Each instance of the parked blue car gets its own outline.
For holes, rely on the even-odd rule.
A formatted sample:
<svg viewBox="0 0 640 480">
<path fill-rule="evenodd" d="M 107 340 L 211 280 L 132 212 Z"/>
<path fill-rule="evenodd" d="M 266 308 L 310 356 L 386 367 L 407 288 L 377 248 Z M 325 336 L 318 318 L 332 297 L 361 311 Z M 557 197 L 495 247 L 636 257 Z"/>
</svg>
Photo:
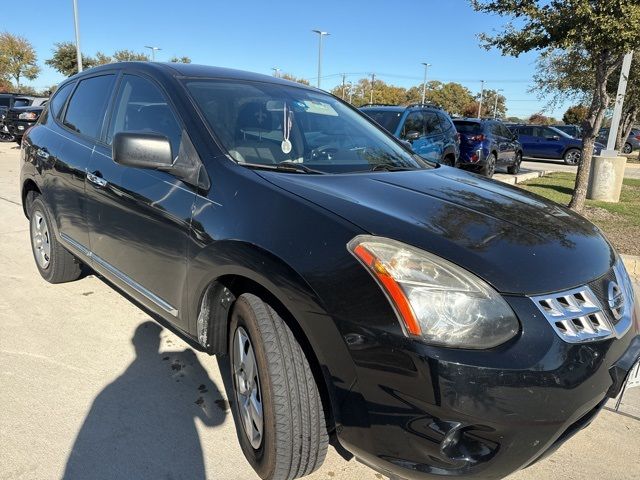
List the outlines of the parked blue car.
<svg viewBox="0 0 640 480">
<path fill-rule="evenodd" d="M 522 148 L 515 135 L 501 121 L 493 119 L 481 119 L 470 118 L 466 119 L 455 119 L 454 124 L 459 134 L 460 140 L 460 154 L 458 166 L 465 169 L 473 170 L 490 178 L 495 173 L 496 167 L 505 166 L 509 174 L 515 174 L 519 172 L 523 154 Z"/>
<path fill-rule="evenodd" d="M 580 160 L 582 153 L 582 141 L 573 137 L 562 131 L 554 127 L 541 125 L 519 125 L 512 127 L 512 131 L 518 134 L 518 138 L 523 148 L 523 153 L 525 157 L 556 159 L 562 159 L 566 165 L 576 165 Z M 597 156 L 605 146 L 596 142 L 594 152 Z"/>
<path fill-rule="evenodd" d="M 448 114 L 440 108 L 432 105 L 424 105 L 420 104 L 407 106 L 381 105 L 364 105 L 360 110 L 396 137 L 411 143 L 413 151 L 427 160 L 450 166 L 455 166 L 459 156 L 459 137 L 452 121 Z"/>
</svg>

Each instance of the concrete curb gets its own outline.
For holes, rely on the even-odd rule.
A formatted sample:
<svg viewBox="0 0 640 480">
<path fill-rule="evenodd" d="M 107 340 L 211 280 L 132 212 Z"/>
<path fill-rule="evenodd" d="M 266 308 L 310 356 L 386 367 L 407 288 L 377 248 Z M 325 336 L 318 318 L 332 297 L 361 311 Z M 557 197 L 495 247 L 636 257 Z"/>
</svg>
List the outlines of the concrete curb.
<svg viewBox="0 0 640 480">
<path fill-rule="evenodd" d="M 640 256 L 636 256 L 622 254 L 620 255 L 629 274 L 636 282 L 640 282 Z"/>
<path fill-rule="evenodd" d="M 493 178 L 504 183 L 514 185 L 529 180 L 541 177 L 554 172 L 554 170 L 532 170 L 528 171 L 525 171 L 515 175 L 507 174 L 495 174 Z"/>
</svg>

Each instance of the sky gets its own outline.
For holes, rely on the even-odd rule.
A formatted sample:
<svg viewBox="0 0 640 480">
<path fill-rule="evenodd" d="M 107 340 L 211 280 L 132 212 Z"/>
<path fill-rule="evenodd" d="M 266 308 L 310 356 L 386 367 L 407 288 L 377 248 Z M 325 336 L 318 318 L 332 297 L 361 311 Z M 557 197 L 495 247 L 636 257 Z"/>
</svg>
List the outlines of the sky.
<svg viewBox="0 0 640 480">
<path fill-rule="evenodd" d="M 537 53 L 529 53 L 516 58 L 504 57 L 497 51 L 488 51 L 480 47 L 477 35 L 482 32 L 493 33 L 506 22 L 503 18 L 474 12 L 467 0 L 384 1 L 380 0 L 302 0 L 182 1 L 150 0 L 78 0 L 81 47 L 84 54 L 93 55 L 99 50 L 109 55 L 120 48 L 143 52 L 146 45 L 162 47 L 155 60 L 167 61 L 173 56 L 189 56 L 194 63 L 236 68 L 270 75 L 274 66 L 285 72 L 308 79 L 315 85 L 317 72 L 318 38 L 311 30 L 318 29 L 331 33 L 324 39 L 322 88 L 329 89 L 341 82 L 340 73 L 348 73 L 347 81 L 355 81 L 372 73 L 386 82 L 406 87 L 421 84 L 424 71 L 423 62 L 430 63 L 429 80 L 461 82 L 474 93 L 481 90 L 481 80 L 485 80 L 487 89 L 502 89 L 507 100 L 508 116 L 525 117 L 545 109 L 546 114 L 561 117 L 568 104 L 548 110 L 546 100 L 538 98 L 531 90 Z M 44 64 L 44 60 L 51 57 L 55 42 L 74 41 L 72 0 L 42 1 L 31 1 L 28 17 L 37 21 L 25 21 L 25 10 L 15 6 L 3 9 L 0 19 L 0 30 L 22 35 L 34 45 L 42 71 L 40 76 L 30 84 L 37 88 L 44 88 L 62 81 L 64 77 Z"/>
</svg>

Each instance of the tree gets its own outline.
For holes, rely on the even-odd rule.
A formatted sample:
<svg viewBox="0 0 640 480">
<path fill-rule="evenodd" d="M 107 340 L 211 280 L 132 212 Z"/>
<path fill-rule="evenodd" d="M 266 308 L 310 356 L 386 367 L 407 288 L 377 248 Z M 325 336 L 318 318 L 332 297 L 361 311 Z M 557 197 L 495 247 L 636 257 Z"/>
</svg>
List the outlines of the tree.
<svg viewBox="0 0 640 480">
<path fill-rule="evenodd" d="M 53 50 L 53 54 L 52 58 L 45 60 L 45 64 L 53 68 L 62 74 L 68 77 L 78 73 L 77 66 L 77 52 L 75 44 L 71 42 L 57 42 Z M 91 57 L 82 54 L 82 58 L 83 68 L 89 68 L 95 65 L 96 61 Z"/>
<path fill-rule="evenodd" d="M 182 63 L 189 64 L 192 62 L 190 58 L 188 56 L 176 57 L 178 56 L 173 56 L 169 61 L 172 63 Z"/>
<path fill-rule="evenodd" d="M 107 55 L 102 52 L 98 51 L 95 57 L 94 62 L 96 66 L 111 63 L 114 61 L 112 57 Z"/>
<path fill-rule="evenodd" d="M 401 87 L 390 85 L 381 80 L 375 80 L 372 87 L 371 79 L 367 78 L 362 78 L 355 84 L 350 83 L 345 85 L 345 90 L 344 95 L 346 100 L 350 101 L 355 106 L 360 106 L 371 103 L 373 96 L 373 103 L 382 104 L 400 105 L 407 103 L 407 90 Z M 340 84 L 330 91 L 331 93 L 342 98 L 343 94 L 343 86 Z"/>
<path fill-rule="evenodd" d="M 590 88 L 591 98 L 588 115 L 583 125 L 583 154 L 578 166 L 574 191 L 569 207 L 580 212 L 584 206 L 595 141 L 607 110 L 610 98 L 607 87 L 612 74 L 619 68 L 626 53 L 640 47 L 640 1 L 634 0 L 469 0 L 477 11 L 505 16 L 517 21 L 517 28 L 510 22 L 502 31 L 492 36 L 484 33 L 480 36 L 483 46 L 487 48 L 497 47 L 504 55 L 518 56 L 523 53 L 533 51 L 542 51 L 544 55 L 550 56 L 557 52 L 570 51 L 580 59 L 587 70 L 593 73 L 594 81 Z"/>
<path fill-rule="evenodd" d="M 531 124 L 540 125 L 551 125 L 557 122 L 554 118 L 546 116 L 540 112 L 532 114 L 527 120 L 527 123 Z"/>
<path fill-rule="evenodd" d="M 303 78 L 300 78 L 288 73 L 285 73 L 280 76 L 280 78 L 295 82 L 300 83 L 304 85 L 310 85 L 309 81 Z"/>
<path fill-rule="evenodd" d="M 34 48 L 24 37 L 6 32 L 0 33 L 0 77 L 14 79 L 16 88 L 20 89 L 20 79 L 25 78 L 29 80 L 33 80 L 38 76 L 40 69 L 37 64 L 37 57 Z"/>
<path fill-rule="evenodd" d="M 140 53 L 134 52 L 130 50 L 125 49 L 114 52 L 113 57 L 114 61 L 118 62 L 131 61 L 149 61 L 150 59 L 148 55 L 144 53 Z"/>
<path fill-rule="evenodd" d="M 6 79 L 0 78 L 0 93 L 8 93 L 13 92 L 13 86 L 10 81 Z"/>
<path fill-rule="evenodd" d="M 431 81 L 427 83 L 426 96 L 426 102 L 440 106 L 452 115 L 456 116 L 463 115 L 468 105 L 474 101 L 473 96 L 470 90 L 458 83 L 453 82 L 445 83 L 438 81 Z M 407 103 L 419 103 L 422 99 L 422 85 L 418 85 L 410 88 L 407 92 Z"/>
<path fill-rule="evenodd" d="M 568 125 L 581 125 L 586 119 L 589 111 L 588 107 L 584 105 L 579 104 L 569 107 L 563 115 L 563 122 Z"/>
</svg>

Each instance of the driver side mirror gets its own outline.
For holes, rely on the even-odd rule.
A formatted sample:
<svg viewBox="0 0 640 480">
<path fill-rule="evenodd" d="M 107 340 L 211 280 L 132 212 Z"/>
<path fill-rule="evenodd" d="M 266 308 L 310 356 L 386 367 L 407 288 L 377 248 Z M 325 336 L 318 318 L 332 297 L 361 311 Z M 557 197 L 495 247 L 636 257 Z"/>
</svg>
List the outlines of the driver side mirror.
<svg viewBox="0 0 640 480">
<path fill-rule="evenodd" d="M 409 142 L 412 142 L 420 138 L 421 135 L 420 132 L 416 131 L 410 131 L 405 134 L 404 139 Z"/>
<path fill-rule="evenodd" d="M 167 170 L 173 165 L 173 158 L 171 150 L 171 145 L 167 137 L 154 133 L 130 132 L 117 132 L 113 138 L 112 153 L 112 157 L 115 162 L 121 165 L 139 168 Z"/>
</svg>

